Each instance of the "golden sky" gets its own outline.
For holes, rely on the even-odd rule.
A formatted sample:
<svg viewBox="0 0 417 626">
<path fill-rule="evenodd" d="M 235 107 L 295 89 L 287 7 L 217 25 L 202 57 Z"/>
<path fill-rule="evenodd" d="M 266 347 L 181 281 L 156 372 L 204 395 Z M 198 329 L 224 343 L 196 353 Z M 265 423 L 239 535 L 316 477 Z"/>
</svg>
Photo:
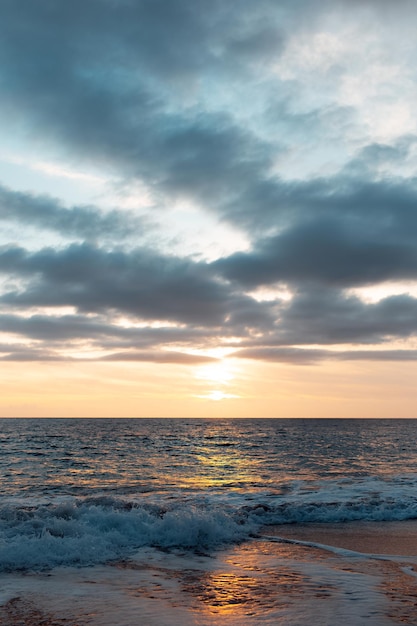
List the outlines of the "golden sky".
<svg viewBox="0 0 417 626">
<path fill-rule="evenodd" d="M 172 367 L 168 365 L 119 363 L 114 364 L 78 363 L 1 364 L 2 389 L 1 416 L 18 417 L 30 416 L 39 417 L 319 417 L 414 417 L 416 403 L 416 395 L 413 384 L 417 374 L 417 364 L 400 364 L 393 370 L 391 363 L 362 362 L 355 366 L 348 362 L 322 363 L 315 366 L 271 364 L 259 362 L 231 360 L 220 364 L 219 371 L 233 372 L 222 380 L 214 374 L 202 378 L 199 369 L 186 366 Z"/>
</svg>

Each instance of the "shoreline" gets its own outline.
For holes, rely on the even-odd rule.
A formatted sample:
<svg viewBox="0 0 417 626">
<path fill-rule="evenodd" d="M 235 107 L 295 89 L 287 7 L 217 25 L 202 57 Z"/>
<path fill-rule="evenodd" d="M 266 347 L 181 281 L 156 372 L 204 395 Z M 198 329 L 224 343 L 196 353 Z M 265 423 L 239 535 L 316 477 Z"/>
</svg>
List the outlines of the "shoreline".
<svg viewBox="0 0 417 626">
<path fill-rule="evenodd" d="M 348 550 L 366 555 L 380 555 L 404 557 L 417 557 L 417 519 L 398 521 L 353 521 L 338 523 L 322 523 L 294 524 L 265 526 L 261 531 L 261 536 L 265 538 L 269 536 L 291 541 L 309 543 L 344 550 Z"/>
<path fill-rule="evenodd" d="M 0 626 L 53 626 L 129 626 L 133 623 L 146 623 L 151 626 L 256 626 L 261 623 L 268 626 L 278 623 L 284 626 L 329 626 L 349 620 L 357 626 L 394 626 L 399 623 L 413 625 L 417 624 L 417 578 L 412 566 L 417 569 L 417 555 L 383 557 L 370 553 L 359 554 L 358 547 L 369 549 L 378 542 L 380 555 L 392 545 L 394 536 L 403 547 L 402 552 L 411 551 L 417 536 L 417 520 L 403 522 L 364 522 L 340 524 L 319 524 L 264 527 L 264 536 L 205 555 L 185 552 L 181 550 L 164 551 L 152 548 L 140 548 L 133 558 L 94 567 L 63 567 L 44 572 L 1 574 Z M 356 552 L 342 552 L 347 542 Z M 325 543 L 341 550 L 326 550 Z"/>
</svg>

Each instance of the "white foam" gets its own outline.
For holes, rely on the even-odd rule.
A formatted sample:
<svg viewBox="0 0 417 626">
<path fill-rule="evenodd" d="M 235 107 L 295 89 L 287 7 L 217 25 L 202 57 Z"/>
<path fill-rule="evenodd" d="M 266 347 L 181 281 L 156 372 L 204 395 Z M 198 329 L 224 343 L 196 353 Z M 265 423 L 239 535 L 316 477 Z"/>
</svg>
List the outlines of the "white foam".
<svg viewBox="0 0 417 626">
<path fill-rule="evenodd" d="M 141 546 L 176 547 L 194 550 L 212 550 L 224 545 L 245 540 L 262 526 L 291 523 L 340 522 L 363 520 L 376 521 L 391 521 L 417 518 L 416 480 L 400 478 L 390 481 L 368 478 L 359 482 L 339 481 L 325 481 L 312 485 L 298 481 L 285 491 L 278 493 L 258 491 L 244 495 L 235 493 L 183 494 L 179 492 L 165 497 L 160 494 L 137 495 L 135 499 L 112 498 L 107 496 L 83 499 L 64 498 L 26 502 L 15 498 L 0 505 L 0 571 L 51 568 L 62 565 L 91 565 L 125 557 Z"/>
<path fill-rule="evenodd" d="M 64 505 L 35 507 L 30 509 L 14 508 L 3 508 L 0 513 L 0 568 L 4 571 L 50 568 L 60 565 L 90 565 L 124 557 L 141 546 L 180 547 L 191 549 L 207 549 L 245 538 L 248 533 L 249 521 L 246 527 L 234 520 L 233 516 L 217 509 L 212 511 L 191 506 L 160 512 L 150 511 L 143 507 L 125 508 L 116 502 L 107 506 L 74 502 Z"/>
</svg>

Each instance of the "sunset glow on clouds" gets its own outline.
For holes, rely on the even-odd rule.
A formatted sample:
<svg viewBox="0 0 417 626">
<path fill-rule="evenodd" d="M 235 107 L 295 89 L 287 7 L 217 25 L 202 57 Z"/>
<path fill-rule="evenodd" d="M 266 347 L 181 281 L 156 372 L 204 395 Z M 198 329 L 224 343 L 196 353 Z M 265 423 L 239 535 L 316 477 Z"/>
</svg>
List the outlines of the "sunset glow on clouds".
<svg viewBox="0 0 417 626">
<path fill-rule="evenodd" d="M 3 386 L 1 415 L 80 415 L 381 416 L 415 416 L 417 402 L 412 392 L 417 356 L 417 160 L 415 3 L 411 2 L 275 0 L 225 2 L 218 0 L 74 0 L 70 2 L 4 0 L 0 8 L 1 145 L 0 150 L 0 352 Z"/>
</svg>

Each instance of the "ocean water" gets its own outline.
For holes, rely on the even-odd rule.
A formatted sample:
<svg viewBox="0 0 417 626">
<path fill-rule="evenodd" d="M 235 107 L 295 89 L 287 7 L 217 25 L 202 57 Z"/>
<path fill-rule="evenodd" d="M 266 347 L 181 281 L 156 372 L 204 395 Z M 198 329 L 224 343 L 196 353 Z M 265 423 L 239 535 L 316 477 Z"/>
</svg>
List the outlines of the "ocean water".
<svg viewBox="0 0 417 626">
<path fill-rule="evenodd" d="M 386 593 L 371 601 L 377 575 L 379 588 L 383 578 L 361 565 L 352 589 L 353 574 L 346 576 L 345 567 L 322 563 L 315 553 L 326 544 L 280 538 L 275 529 L 303 525 L 304 533 L 318 524 L 336 525 L 378 523 L 379 532 L 395 523 L 417 519 L 417 420 L 341 420 L 97 419 L 1 419 L 0 424 L 0 570 L 2 578 L 0 600 L 9 611 L 0 623 L 12 624 L 14 597 L 40 597 L 47 576 L 49 585 L 69 575 L 74 586 L 92 577 L 104 593 L 109 570 L 116 575 L 124 594 L 133 586 L 131 576 L 141 576 L 142 591 L 128 611 L 127 606 L 108 622 L 99 610 L 73 624 L 205 624 L 226 623 L 333 624 L 338 609 L 340 620 L 353 609 L 336 602 L 333 592 L 312 592 L 308 620 L 299 613 L 301 605 L 294 600 L 280 605 L 270 600 L 278 583 L 267 585 L 272 572 L 285 566 L 311 582 L 309 589 L 330 589 L 336 583 L 354 598 L 356 589 L 368 591 L 352 624 L 397 624 L 381 606 L 388 602 Z M 165 575 L 162 595 L 149 594 L 148 572 L 176 571 L 176 584 L 184 597 L 183 603 L 170 602 Z M 227 590 L 215 603 L 209 583 L 184 583 L 184 572 L 210 572 L 222 562 L 223 578 L 213 587 Z M 348 553 L 333 547 L 333 559 L 347 558 Z M 248 571 L 258 571 L 256 582 L 247 587 Z M 254 605 L 256 596 L 263 592 L 266 606 Z M 147 612 L 146 622 L 138 621 L 135 611 Z M 413 565 L 403 565 L 414 583 Z M 288 598 L 297 584 L 285 586 Z M 206 611 L 203 615 L 197 611 L 198 601 Z M 25 616 L 23 623 L 38 623 Z M 233 581 L 240 576 L 240 588 Z M 235 567 L 245 570 L 238 575 Z"/>
</svg>

